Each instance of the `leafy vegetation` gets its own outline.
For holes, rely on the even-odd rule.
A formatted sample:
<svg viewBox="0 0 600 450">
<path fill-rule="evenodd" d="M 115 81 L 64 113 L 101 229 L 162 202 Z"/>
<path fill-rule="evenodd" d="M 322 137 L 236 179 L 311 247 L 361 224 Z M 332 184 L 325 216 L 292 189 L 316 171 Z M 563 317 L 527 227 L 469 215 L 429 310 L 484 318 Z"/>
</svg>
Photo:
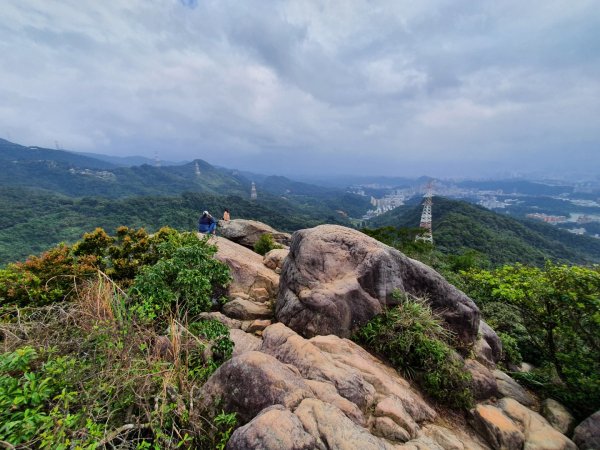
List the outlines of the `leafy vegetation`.
<svg viewBox="0 0 600 450">
<path fill-rule="evenodd" d="M 399 305 L 388 309 L 359 329 L 355 336 L 357 341 L 376 353 L 381 354 L 390 361 L 392 365 L 409 377 L 417 379 L 425 391 L 437 400 L 455 407 L 469 408 L 474 400 L 470 389 L 471 375 L 464 367 L 462 359 L 456 354 L 451 345 L 453 339 L 451 333 L 443 327 L 442 322 L 425 302 L 402 297 L 401 293 L 395 293 L 396 299 L 401 300 Z"/>
<path fill-rule="evenodd" d="M 348 218 L 317 202 L 307 205 L 291 198 L 286 200 L 267 194 L 262 195 L 255 202 L 236 196 L 221 196 L 199 193 L 184 193 L 176 197 L 133 197 L 115 200 L 99 197 L 87 197 L 76 199 L 29 189 L 0 188 L 0 265 L 24 258 L 31 254 L 37 254 L 62 242 L 72 243 L 78 240 L 85 231 L 98 227 L 111 231 L 122 225 L 133 228 L 145 227 L 148 232 L 154 232 L 166 226 L 182 231 L 196 230 L 199 212 L 209 209 L 216 217 L 226 208 L 230 209 L 233 218 L 242 218 L 262 221 L 282 231 L 292 231 L 325 223 L 351 224 Z"/>
<path fill-rule="evenodd" d="M 197 320 L 196 315 L 215 306 L 211 300 L 220 296 L 229 280 L 228 268 L 212 258 L 215 248 L 193 234 L 164 229 L 151 236 L 144 231 L 121 227 L 113 239 L 100 229 L 88 234 L 72 247 L 61 245 L 40 256 L 3 269 L 0 280 L 0 352 L 0 440 L 17 446 L 53 449 L 119 447 L 146 449 L 191 448 L 223 448 L 236 424 L 235 415 L 222 411 L 200 411 L 194 408 L 194 392 L 232 353 L 233 346 L 227 327 L 215 321 Z"/>
<path fill-rule="evenodd" d="M 254 245 L 254 251 L 259 254 L 264 256 L 265 254 L 274 249 L 279 249 L 283 247 L 275 242 L 272 235 L 270 233 L 262 234 Z"/>
<path fill-rule="evenodd" d="M 485 319 L 503 338 L 507 362 L 516 363 L 523 359 L 539 367 L 531 373 L 520 377 L 535 389 L 544 394 L 558 399 L 582 416 L 589 415 L 600 407 L 600 267 L 596 266 L 591 268 L 553 264 L 549 262 L 543 268 L 529 267 L 521 265 L 504 266 L 491 271 L 474 269 L 462 273 L 463 283 L 461 287 L 477 302 Z"/>
</svg>

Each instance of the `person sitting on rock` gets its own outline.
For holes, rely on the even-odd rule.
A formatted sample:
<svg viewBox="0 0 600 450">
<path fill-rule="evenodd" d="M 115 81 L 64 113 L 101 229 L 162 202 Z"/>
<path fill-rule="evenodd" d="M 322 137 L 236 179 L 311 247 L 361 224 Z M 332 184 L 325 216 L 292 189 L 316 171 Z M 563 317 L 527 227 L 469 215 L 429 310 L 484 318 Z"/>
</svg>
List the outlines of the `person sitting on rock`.
<svg viewBox="0 0 600 450">
<path fill-rule="evenodd" d="M 212 217 L 208 211 L 204 211 L 198 221 L 198 232 L 206 234 L 216 234 L 215 230 L 216 230 L 217 223 L 213 217 Z"/>
<path fill-rule="evenodd" d="M 230 213 L 228 209 L 227 208 L 224 210 L 223 217 L 223 221 L 227 222 L 230 221 Z"/>
</svg>

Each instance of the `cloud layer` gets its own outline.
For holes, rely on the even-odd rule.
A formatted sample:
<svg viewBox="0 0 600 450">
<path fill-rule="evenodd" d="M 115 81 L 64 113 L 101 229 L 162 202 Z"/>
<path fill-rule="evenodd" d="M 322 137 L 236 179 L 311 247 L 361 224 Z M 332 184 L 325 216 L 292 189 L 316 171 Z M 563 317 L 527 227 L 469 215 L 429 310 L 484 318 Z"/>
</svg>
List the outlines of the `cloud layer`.
<svg viewBox="0 0 600 450">
<path fill-rule="evenodd" d="M 0 24 L 0 135 L 22 144 L 60 147 L 112 154 L 158 156 L 168 160 L 202 158 L 214 164 L 273 173 L 359 173 L 397 175 L 485 175 L 500 171 L 543 171 L 555 173 L 600 165 L 600 11 L 595 0 L 573 2 L 548 0 L 514 1 L 379 0 L 292 1 L 172 0 L 105 2 L 10 0 L 4 3 Z"/>
</svg>

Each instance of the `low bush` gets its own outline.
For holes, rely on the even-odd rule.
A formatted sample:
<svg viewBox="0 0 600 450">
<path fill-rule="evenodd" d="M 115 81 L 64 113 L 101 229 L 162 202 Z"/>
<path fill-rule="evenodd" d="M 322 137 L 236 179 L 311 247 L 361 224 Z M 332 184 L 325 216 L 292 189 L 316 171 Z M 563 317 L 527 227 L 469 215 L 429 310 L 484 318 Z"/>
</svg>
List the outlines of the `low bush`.
<svg viewBox="0 0 600 450">
<path fill-rule="evenodd" d="M 274 249 L 278 249 L 283 248 L 281 245 L 275 242 L 272 235 L 268 233 L 264 233 L 260 237 L 254 245 L 254 251 L 259 254 L 264 256 L 265 254 Z"/>
<path fill-rule="evenodd" d="M 404 297 L 399 293 L 395 293 L 396 298 L 401 300 L 400 304 L 388 309 L 359 329 L 354 338 L 360 343 L 386 358 L 407 377 L 416 379 L 427 393 L 437 400 L 455 407 L 469 408 L 473 400 L 470 388 L 471 374 L 464 369 L 464 363 L 451 346 L 452 334 L 442 326 L 442 322 L 425 302 Z"/>
<path fill-rule="evenodd" d="M 101 276 L 83 288 L 80 297 L 72 303 L 28 310 L 18 323 L 5 323 L 0 325 L 4 353 L 0 354 L 0 440 L 24 448 L 69 449 L 117 448 L 160 449 L 191 448 L 223 448 L 236 424 L 236 416 L 222 411 L 206 412 L 194 410 L 194 392 L 216 368 L 230 357 L 233 345 L 224 326 L 215 321 L 198 322 L 189 326 L 170 320 L 170 336 L 161 336 L 151 328 L 137 322 L 121 310 L 127 308 L 126 303 L 109 292 L 118 292 L 105 277 Z"/>
<path fill-rule="evenodd" d="M 208 311 L 221 299 L 217 297 L 230 281 L 228 266 L 213 258 L 217 247 L 208 244 L 206 239 L 201 241 L 193 232 L 170 235 L 166 240 L 157 246 L 158 260 L 155 265 L 143 267 L 135 278 L 130 290 L 132 297 L 132 309 L 140 319 L 160 325 L 165 323 L 167 317 L 184 313 L 193 318 L 201 312 Z"/>
</svg>

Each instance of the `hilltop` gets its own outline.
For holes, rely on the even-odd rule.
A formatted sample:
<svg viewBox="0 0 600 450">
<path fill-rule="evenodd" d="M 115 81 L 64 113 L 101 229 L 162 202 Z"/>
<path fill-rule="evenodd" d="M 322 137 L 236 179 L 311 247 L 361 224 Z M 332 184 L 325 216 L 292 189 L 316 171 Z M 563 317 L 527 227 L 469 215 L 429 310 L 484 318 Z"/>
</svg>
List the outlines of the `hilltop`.
<svg viewBox="0 0 600 450">
<path fill-rule="evenodd" d="M 558 261 L 576 263 L 600 263 L 600 240 L 584 236 L 578 236 L 549 225 L 532 221 L 522 220 L 499 214 L 470 203 L 438 197 L 433 197 L 432 224 L 436 249 L 447 254 L 456 254 L 465 249 L 474 249 L 483 254 L 494 264 L 502 264 L 519 262 L 540 265 L 547 259 Z M 418 227 L 422 208 L 419 197 L 406 204 L 368 221 L 368 227 L 392 226 L 397 227 Z"/>
</svg>

